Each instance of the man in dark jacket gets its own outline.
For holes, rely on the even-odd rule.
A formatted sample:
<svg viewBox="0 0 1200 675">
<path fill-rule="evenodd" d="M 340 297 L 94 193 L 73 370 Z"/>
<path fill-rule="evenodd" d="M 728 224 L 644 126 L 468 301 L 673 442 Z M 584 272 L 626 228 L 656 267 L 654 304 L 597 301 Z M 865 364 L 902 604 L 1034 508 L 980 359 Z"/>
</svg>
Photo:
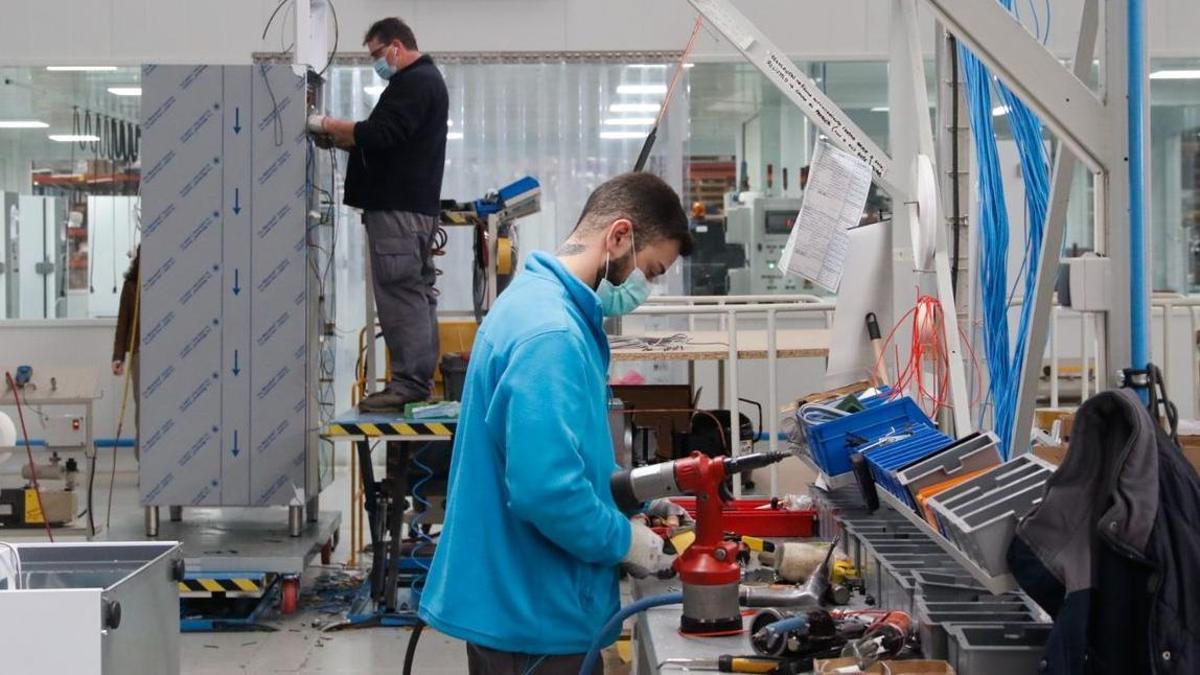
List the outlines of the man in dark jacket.
<svg viewBox="0 0 1200 675">
<path fill-rule="evenodd" d="M 386 389 L 366 397 L 359 406 L 363 412 L 401 411 L 407 403 L 428 399 L 438 354 L 434 253 L 434 238 L 439 227 L 440 199 L 448 127 L 448 95 L 444 80 L 430 57 L 420 53 L 412 29 L 398 18 L 387 18 L 372 24 L 363 41 L 370 52 L 375 72 L 388 83 L 367 120 L 355 122 L 314 115 L 308 121 L 309 131 L 330 138 L 335 146 L 349 151 L 344 194 L 345 205 L 362 209 L 371 253 L 371 268 L 378 316 L 391 360 L 391 377 Z"/>
</svg>

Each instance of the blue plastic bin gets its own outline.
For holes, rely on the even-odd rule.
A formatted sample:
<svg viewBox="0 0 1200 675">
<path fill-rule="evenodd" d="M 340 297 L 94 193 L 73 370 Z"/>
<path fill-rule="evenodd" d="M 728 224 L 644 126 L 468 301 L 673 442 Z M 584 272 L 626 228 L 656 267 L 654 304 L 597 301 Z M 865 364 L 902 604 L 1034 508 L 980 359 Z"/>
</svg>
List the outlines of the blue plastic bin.
<svg viewBox="0 0 1200 675">
<path fill-rule="evenodd" d="M 825 474 L 832 477 L 851 472 L 849 456 L 859 448 L 892 431 L 914 430 L 918 427 L 934 427 L 933 423 L 909 397 L 901 397 L 888 401 L 884 395 L 862 399 L 865 410 L 834 420 L 818 424 L 803 424 L 806 439 L 812 459 Z"/>
</svg>

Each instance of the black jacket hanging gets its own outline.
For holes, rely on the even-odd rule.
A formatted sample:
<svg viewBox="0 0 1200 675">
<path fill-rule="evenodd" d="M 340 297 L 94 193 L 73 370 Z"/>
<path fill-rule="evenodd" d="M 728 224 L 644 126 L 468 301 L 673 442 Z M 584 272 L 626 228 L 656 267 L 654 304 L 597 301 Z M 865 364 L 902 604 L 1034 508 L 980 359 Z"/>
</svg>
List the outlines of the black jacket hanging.
<svg viewBox="0 0 1200 675">
<path fill-rule="evenodd" d="M 1020 522 L 1008 554 L 1011 571 L 1023 589 L 1056 619 L 1045 649 L 1042 671 L 1050 673 L 1200 673 L 1200 478 L 1131 390 L 1112 390 L 1093 396 L 1078 411 L 1067 457 L 1048 483 L 1043 501 Z"/>
</svg>

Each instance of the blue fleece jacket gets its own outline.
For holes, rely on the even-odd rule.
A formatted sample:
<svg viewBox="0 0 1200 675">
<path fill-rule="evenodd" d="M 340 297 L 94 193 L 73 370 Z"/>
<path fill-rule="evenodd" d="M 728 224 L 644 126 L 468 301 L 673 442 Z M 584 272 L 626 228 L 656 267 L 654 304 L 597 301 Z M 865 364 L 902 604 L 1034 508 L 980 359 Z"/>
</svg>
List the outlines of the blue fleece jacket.
<svg viewBox="0 0 1200 675">
<path fill-rule="evenodd" d="M 617 566 L 630 545 L 630 524 L 614 505 L 609 483 L 615 464 L 607 416 L 609 350 L 598 296 L 551 255 L 535 252 L 483 321 L 472 350 L 454 448 L 445 523 L 421 598 L 420 615 L 429 625 L 446 634 L 492 649 L 537 654 L 584 653 L 605 622 L 619 607 Z"/>
</svg>

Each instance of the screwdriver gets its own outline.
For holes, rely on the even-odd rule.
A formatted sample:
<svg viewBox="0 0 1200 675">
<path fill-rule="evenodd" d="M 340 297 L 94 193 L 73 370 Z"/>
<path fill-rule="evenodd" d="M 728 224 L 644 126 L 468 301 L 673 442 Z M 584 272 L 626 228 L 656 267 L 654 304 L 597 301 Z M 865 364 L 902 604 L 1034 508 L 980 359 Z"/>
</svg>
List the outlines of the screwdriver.
<svg viewBox="0 0 1200 675">
<path fill-rule="evenodd" d="M 773 658 L 757 656 L 741 656 L 723 655 L 716 658 L 701 659 L 697 658 L 675 658 L 667 659 L 658 665 L 661 670 L 663 666 L 675 666 L 688 670 L 695 670 L 712 671 L 726 673 L 762 673 L 769 674 L 779 672 L 781 661 Z"/>
</svg>

